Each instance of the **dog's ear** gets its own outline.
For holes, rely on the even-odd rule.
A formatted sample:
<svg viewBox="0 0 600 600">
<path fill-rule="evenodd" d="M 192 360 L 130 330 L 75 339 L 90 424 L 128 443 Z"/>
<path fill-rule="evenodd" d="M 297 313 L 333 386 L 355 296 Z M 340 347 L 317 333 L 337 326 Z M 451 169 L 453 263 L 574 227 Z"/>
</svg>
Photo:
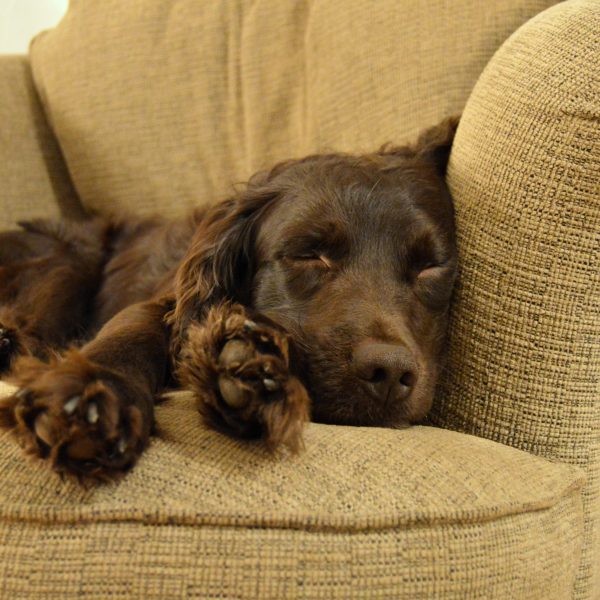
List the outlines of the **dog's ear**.
<svg viewBox="0 0 600 600">
<path fill-rule="evenodd" d="M 460 117 L 458 116 L 452 116 L 445 119 L 437 125 L 427 129 L 420 134 L 415 144 L 399 147 L 391 147 L 385 146 L 380 150 L 380 154 L 390 157 L 395 157 L 403 159 L 413 159 L 424 160 L 433 164 L 441 177 L 445 175 L 452 145 Z"/>
<path fill-rule="evenodd" d="M 247 305 L 250 301 L 252 282 L 255 270 L 255 241 L 259 225 L 266 212 L 280 194 L 280 189 L 273 181 L 274 177 L 270 172 L 256 174 L 250 181 L 244 191 L 214 207 L 201 219 L 186 255 L 178 269 L 175 279 L 175 305 L 168 318 L 178 337 L 182 336 L 191 321 L 201 319 L 212 305 L 226 300 Z"/>
<path fill-rule="evenodd" d="M 439 124 L 424 131 L 419 137 L 415 146 L 415 150 L 418 156 L 431 161 L 435 164 L 437 170 L 440 175 L 445 175 L 452 145 L 459 122 L 459 116 L 453 116 L 445 119 Z"/>
</svg>

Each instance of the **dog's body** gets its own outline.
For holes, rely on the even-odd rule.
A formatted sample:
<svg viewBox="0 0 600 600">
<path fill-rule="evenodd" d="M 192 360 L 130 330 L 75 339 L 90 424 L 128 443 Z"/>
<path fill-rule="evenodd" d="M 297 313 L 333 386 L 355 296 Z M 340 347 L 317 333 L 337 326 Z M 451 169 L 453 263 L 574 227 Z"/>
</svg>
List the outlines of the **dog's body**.
<svg viewBox="0 0 600 600">
<path fill-rule="evenodd" d="M 323 155 L 285 163 L 254 177 L 239 196 L 180 220 L 91 218 L 81 223 L 35 221 L 22 225 L 23 231 L 0 234 L 0 368 L 11 375 L 21 390 L 0 405 L 0 422 L 14 429 L 32 451 L 49 459 L 56 468 L 80 475 L 103 476 L 117 474 L 132 465 L 145 446 L 153 424 L 153 400 L 169 384 L 184 385 L 195 392 L 200 410 L 209 424 L 234 436 L 263 437 L 270 447 L 299 445 L 302 425 L 310 416 L 322 422 L 400 427 L 421 420 L 430 408 L 441 360 L 449 303 L 456 267 L 453 209 L 443 177 L 457 120 L 452 119 L 424 133 L 415 147 L 394 148 L 367 156 Z M 63 351 L 75 342 L 82 347 Z"/>
</svg>

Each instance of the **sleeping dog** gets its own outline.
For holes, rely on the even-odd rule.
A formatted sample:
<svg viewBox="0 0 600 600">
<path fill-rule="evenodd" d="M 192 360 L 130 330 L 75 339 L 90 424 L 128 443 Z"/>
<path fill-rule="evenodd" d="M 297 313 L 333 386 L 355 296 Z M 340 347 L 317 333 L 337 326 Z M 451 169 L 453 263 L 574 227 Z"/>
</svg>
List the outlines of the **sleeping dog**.
<svg viewBox="0 0 600 600">
<path fill-rule="evenodd" d="M 153 428 L 153 402 L 166 388 L 185 387 L 193 391 L 200 411 L 209 425 L 236 438 L 262 438 L 271 451 L 284 446 L 296 452 L 302 445 L 302 425 L 308 420 L 339 424 L 403 427 L 422 420 L 429 411 L 443 355 L 448 313 L 457 262 L 452 201 L 443 177 L 458 119 L 452 118 L 424 132 L 413 146 L 387 147 L 368 155 L 326 154 L 291 160 L 252 177 L 243 191 L 210 209 L 199 209 L 179 220 L 94 217 L 78 222 L 40 220 L 21 223 L 21 230 L 0 234 L 0 367 L 19 391 L 0 402 L 0 426 L 13 429 L 29 451 L 46 459 L 57 470 L 86 478 L 110 478 L 130 468 L 145 448 Z"/>
</svg>

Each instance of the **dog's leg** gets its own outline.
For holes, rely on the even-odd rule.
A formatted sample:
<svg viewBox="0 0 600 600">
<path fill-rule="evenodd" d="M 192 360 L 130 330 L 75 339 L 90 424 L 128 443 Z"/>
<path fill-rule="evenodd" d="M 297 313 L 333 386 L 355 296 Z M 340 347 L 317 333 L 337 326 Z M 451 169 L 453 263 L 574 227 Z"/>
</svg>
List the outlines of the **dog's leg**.
<svg viewBox="0 0 600 600">
<path fill-rule="evenodd" d="M 179 357 L 178 376 L 183 384 L 194 392 L 201 413 L 209 425 L 233 437 L 248 438 L 262 438 L 271 451 L 284 446 L 295 453 L 302 448 L 302 429 L 310 414 L 310 400 L 303 385 L 290 369 L 290 342 L 286 332 L 261 315 L 251 314 L 239 304 L 224 304 L 211 308 L 204 322 L 192 324 L 188 329 L 186 342 Z"/>
<path fill-rule="evenodd" d="M 15 358 L 20 355 L 47 356 L 50 350 L 63 347 L 72 339 L 82 335 L 86 325 L 92 299 L 99 283 L 104 257 L 102 234 L 105 224 L 98 219 L 82 223 L 38 221 L 22 224 L 24 230 L 0 233 L 0 374 L 10 370 Z"/>
<path fill-rule="evenodd" d="M 133 305 L 120 312 L 102 328 L 96 338 L 78 350 L 71 350 L 47 363 L 31 357 L 24 357 L 17 361 L 12 379 L 20 388 L 15 395 L 0 401 L 0 425 L 13 429 L 29 451 L 49 460 L 55 470 L 86 478 L 105 479 L 117 475 L 132 466 L 148 442 L 153 423 L 153 405 L 155 396 L 164 385 L 168 369 L 169 333 L 163 319 L 169 303 L 152 301 Z"/>
</svg>

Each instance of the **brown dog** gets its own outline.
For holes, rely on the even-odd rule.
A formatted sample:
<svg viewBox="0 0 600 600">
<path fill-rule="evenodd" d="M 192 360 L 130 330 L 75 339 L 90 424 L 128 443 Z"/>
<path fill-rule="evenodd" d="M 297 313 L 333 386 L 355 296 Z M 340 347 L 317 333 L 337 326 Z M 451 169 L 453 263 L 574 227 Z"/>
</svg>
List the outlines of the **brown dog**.
<svg viewBox="0 0 600 600">
<path fill-rule="evenodd" d="M 152 429 L 154 400 L 166 386 L 181 385 L 194 391 L 201 412 L 210 425 L 231 435 L 249 438 L 262 437 L 271 449 L 284 445 L 296 451 L 301 443 L 302 426 L 309 417 L 321 422 L 399 427 L 421 420 L 430 408 L 444 347 L 448 310 L 456 268 L 453 210 L 444 176 L 457 119 L 450 119 L 424 133 L 414 146 L 384 149 L 368 156 L 319 155 L 286 162 L 253 177 L 243 192 L 209 210 L 198 210 L 184 220 L 91 218 L 79 223 L 36 221 L 20 224 L 23 230 L 0 235 L 0 366 L 20 388 L 16 394 L 0 403 L 0 425 L 14 429 L 29 450 L 48 459 L 57 470 L 101 479 L 129 469 L 146 446 Z"/>
</svg>

